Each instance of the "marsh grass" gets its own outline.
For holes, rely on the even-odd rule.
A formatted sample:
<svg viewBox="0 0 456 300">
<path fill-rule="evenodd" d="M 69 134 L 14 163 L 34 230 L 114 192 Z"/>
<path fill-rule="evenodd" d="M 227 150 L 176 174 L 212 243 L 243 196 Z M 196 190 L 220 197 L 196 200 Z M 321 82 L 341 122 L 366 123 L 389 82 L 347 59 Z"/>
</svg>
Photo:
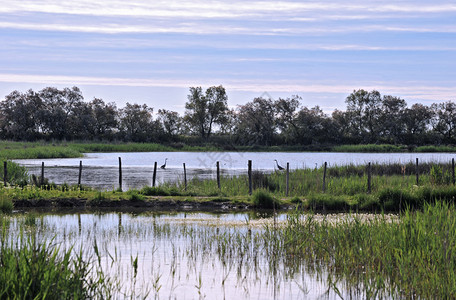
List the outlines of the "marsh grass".
<svg viewBox="0 0 456 300">
<path fill-rule="evenodd" d="M 97 270 L 91 262 L 83 259 L 82 250 L 75 254 L 72 248 L 63 250 L 52 241 L 37 240 L 34 234 L 25 236 L 23 231 L 17 240 L 7 240 L 4 225 L 0 247 L 0 299 L 104 299 L 111 294 L 112 285 L 109 279 L 105 277 L 101 270 Z"/>
<path fill-rule="evenodd" d="M 14 206 L 12 200 L 7 197 L 4 195 L 0 194 L 0 214 L 3 213 L 11 213 L 13 209 Z"/>
<path fill-rule="evenodd" d="M 279 201 L 272 196 L 268 191 L 261 189 L 259 189 L 254 192 L 252 196 L 252 200 L 251 200 L 253 204 L 256 208 L 269 209 L 273 209 L 274 207 L 278 207 Z"/>
<path fill-rule="evenodd" d="M 303 260 L 316 266 L 323 265 L 330 270 L 330 282 L 337 282 L 343 279 L 352 290 L 363 289 L 367 298 L 381 298 L 386 296 L 396 298 L 430 298 L 447 299 L 456 297 L 456 211 L 454 205 L 438 202 L 432 205 L 426 203 L 421 211 L 405 210 L 398 221 L 392 221 L 380 216 L 372 221 L 367 222 L 357 218 L 344 220 L 335 224 L 326 221 L 318 222 L 311 217 L 302 222 L 299 214 L 290 217 L 287 225 L 279 238 L 279 242 L 285 241 L 282 248 L 287 256 L 300 256 Z"/>
<path fill-rule="evenodd" d="M 66 263 L 73 273 L 80 269 L 83 276 L 70 277 L 68 287 L 75 288 L 80 282 L 77 278 L 85 278 L 81 285 L 95 288 L 80 297 L 85 298 L 109 298 L 110 294 L 124 299 L 138 291 L 137 296 L 141 295 L 143 279 L 152 287 L 150 296 L 158 298 L 180 298 L 174 294 L 179 286 L 186 285 L 184 294 L 190 298 L 200 298 L 211 288 L 217 291 L 235 292 L 248 298 L 284 298 L 294 291 L 294 298 L 305 298 L 308 292 L 305 279 L 313 278 L 322 281 L 334 297 L 366 299 L 397 298 L 418 298 L 451 299 L 456 297 L 456 209 L 454 205 L 438 201 L 434 204 L 424 203 L 420 210 L 404 209 L 401 215 L 394 217 L 382 214 L 372 216 L 349 214 L 327 216 L 308 214 L 299 209 L 290 214 L 280 225 L 270 220 L 261 227 L 253 227 L 253 219 L 247 221 L 240 227 L 224 224 L 216 215 L 211 226 L 205 219 L 199 221 L 190 214 L 175 215 L 175 223 L 169 222 L 169 214 L 160 219 L 160 213 L 148 212 L 143 217 L 101 213 L 94 216 L 93 221 L 82 225 L 82 232 L 72 225 L 59 224 L 54 227 L 46 225 L 42 232 L 51 235 L 60 230 L 59 240 L 43 243 L 47 250 L 43 255 L 52 261 L 55 250 L 60 258 L 65 257 L 68 250 L 56 246 L 62 239 L 82 239 L 85 248 L 90 248 L 94 256 L 89 260 L 75 251 L 68 258 L 73 263 Z M 128 293 L 116 294 L 113 289 L 102 289 L 112 283 L 108 277 L 91 277 L 99 273 L 106 274 L 106 269 L 132 284 L 127 286 Z M 18 245 L 24 245 L 35 251 L 28 250 L 21 253 L 30 261 L 33 255 L 41 255 L 40 243 L 33 243 L 33 228 L 23 233 L 32 232 L 30 242 L 26 239 L 19 243 L 1 243 L 5 247 L 18 250 Z M 38 258 L 36 270 L 46 270 L 52 266 L 44 266 Z M 303 282 L 296 282 L 303 274 L 307 274 Z M 10 280 L 22 280 L 17 276 L 9 276 Z M 14 259 L 22 268 L 25 263 Z M 124 268 L 116 268 L 123 260 Z M 138 245 L 145 251 L 138 254 Z M 118 216 L 119 223 L 111 219 Z M 266 285 L 269 294 L 263 293 Z M 102 225 L 105 220 L 112 225 Z M 55 265 L 62 268 L 58 260 Z M 307 297 L 318 297 L 316 293 Z M 49 286 L 43 284 L 43 291 Z"/>
<path fill-rule="evenodd" d="M 332 152 L 364 152 L 377 153 L 375 152 L 381 153 L 402 152 L 406 152 L 408 151 L 407 147 L 402 145 L 400 146 L 393 145 L 389 144 L 365 144 L 363 145 L 346 145 L 336 146 L 332 148 Z"/>
</svg>

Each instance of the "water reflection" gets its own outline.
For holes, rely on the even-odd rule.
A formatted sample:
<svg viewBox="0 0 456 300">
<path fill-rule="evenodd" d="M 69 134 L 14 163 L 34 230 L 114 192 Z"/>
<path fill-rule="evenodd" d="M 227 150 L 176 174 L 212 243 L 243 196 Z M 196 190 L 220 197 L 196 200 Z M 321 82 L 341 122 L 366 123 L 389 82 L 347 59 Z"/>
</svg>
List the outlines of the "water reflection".
<svg viewBox="0 0 456 300">
<path fill-rule="evenodd" d="M 94 257 L 93 247 L 96 243 L 101 255 L 101 264 L 104 271 L 118 279 L 122 286 L 119 297 L 125 293 L 139 296 L 150 291 L 149 298 L 190 299 L 206 298 L 211 299 L 294 299 L 327 297 L 335 299 L 336 295 L 325 280 L 326 276 L 323 266 L 308 264 L 297 257 L 285 257 L 279 254 L 279 244 L 269 243 L 266 237 L 274 232 L 265 233 L 265 224 L 273 225 L 273 219 L 268 215 L 252 213 L 223 213 L 212 214 L 197 212 L 183 212 L 169 213 L 152 211 L 140 213 L 113 212 L 80 212 L 76 214 L 35 214 L 40 221 L 35 224 L 37 235 L 41 239 L 51 239 L 67 248 L 74 244 L 75 249 L 83 247 L 86 257 Z M 25 215 L 18 212 L 10 225 L 10 235 L 15 236 L 19 231 Z M 336 285 L 344 296 L 350 295 L 343 288 L 343 283 Z M 284 222 L 287 214 L 282 214 L 277 217 L 278 222 Z M 136 258 L 138 262 L 138 271 L 133 270 L 132 263 Z"/>
</svg>

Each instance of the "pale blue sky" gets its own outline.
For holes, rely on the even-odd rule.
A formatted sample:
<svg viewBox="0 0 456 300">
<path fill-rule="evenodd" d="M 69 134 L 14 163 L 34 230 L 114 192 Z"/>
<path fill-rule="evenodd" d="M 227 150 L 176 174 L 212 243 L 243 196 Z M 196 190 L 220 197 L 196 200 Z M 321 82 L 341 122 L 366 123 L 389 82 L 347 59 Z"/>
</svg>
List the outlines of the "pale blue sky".
<svg viewBox="0 0 456 300">
<path fill-rule="evenodd" d="M 456 99 L 456 1 L 450 1 L 287 1 L 170 1 L 36 0 L 0 0 L 0 94 L 2 98 L 15 89 L 25 91 L 30 88 L 38 90 L 47 86 L 63 87 L 76 85 L 81 88 L 87 101 L 95 97 L 116 102 L 120 108 L 127 102 L 147 103 L 155 109 L 164 108 L 183 112 L 189 86 L 209 86 L 222 84 L 227 89 L 230 105 L 243 104 L 266 92 L 275 98 L 299 94 L 303 99 L 302 104 L 311 107 L 318 104 L 327 112 L 345 108 L 344 98 L 355 89 L 379 90 L 383 94 L 389 94 L 402 97 L 410 104 L 417 102 L 428 104 Z"/>
</svg>

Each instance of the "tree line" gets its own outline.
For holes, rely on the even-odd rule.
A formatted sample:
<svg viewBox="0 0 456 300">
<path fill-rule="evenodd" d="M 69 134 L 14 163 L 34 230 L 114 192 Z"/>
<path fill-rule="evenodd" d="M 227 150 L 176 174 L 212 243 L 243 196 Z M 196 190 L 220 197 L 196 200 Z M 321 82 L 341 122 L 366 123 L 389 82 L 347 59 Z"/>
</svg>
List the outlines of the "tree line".
<svg viewBox="0 0 456 300">
<path fill-rule="evenodd" d="M 336 110 L 330 115 L 325 114 L 319 106 L 309 108 L 301 105 L 302 97 L 294 96 L 275 100 L 259 96 L 244 105 L 238 105 L 234 110 L 228 107 L 226 89 L 222 86 L 213 86 L 204 90 L 200 87 L 190 87 L 184 115 L 165 109 L 159 109 L 154 115 L 154 109 L 145 104 L 129 103 L 119 109 L 115 103 L 96 98 L 85 102 L 79 87 L 59 89 L 50 86 L 37 92 L 29 90 L 24 93 L 13 91 L 0 102 L 0 135 L 1 139 L 30 141 L 37 140 L 92 140 L 171 143 L 188 141 L 192 139 L 199 142 L 216 142 L 234 145 L 306 145 L 383 143 L 413 145 L 438 144 L 454 144 L 456 140 L 456 103 L 449 101 L 430 105 L 414 104 L 409 107 L 404 99 L 394 96 L 381 94 L 377 91 L 356 90 L 346 97 L 346 111 Z"/>
</svg>

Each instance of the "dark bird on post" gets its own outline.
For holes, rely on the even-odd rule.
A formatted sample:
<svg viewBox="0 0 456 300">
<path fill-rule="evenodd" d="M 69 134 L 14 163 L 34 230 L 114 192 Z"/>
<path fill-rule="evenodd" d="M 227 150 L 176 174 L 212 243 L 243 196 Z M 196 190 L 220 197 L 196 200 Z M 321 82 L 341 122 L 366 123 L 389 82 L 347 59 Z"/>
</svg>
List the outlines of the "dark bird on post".
<svg viewBox="0 0 456 300">
<path fill-rule="evenodd" d="M 166 168 L 167 157 L 165 160 L 165 163 L 159 168 L 164 169 Z"/>
<path fill-rule="evenodd" d="M 276 162 L 278 170 L 279 169 L 280 170 L 284 170 L 284 168 L 278 164 L 277 160 L 273 160 Z"/>
</svg>

